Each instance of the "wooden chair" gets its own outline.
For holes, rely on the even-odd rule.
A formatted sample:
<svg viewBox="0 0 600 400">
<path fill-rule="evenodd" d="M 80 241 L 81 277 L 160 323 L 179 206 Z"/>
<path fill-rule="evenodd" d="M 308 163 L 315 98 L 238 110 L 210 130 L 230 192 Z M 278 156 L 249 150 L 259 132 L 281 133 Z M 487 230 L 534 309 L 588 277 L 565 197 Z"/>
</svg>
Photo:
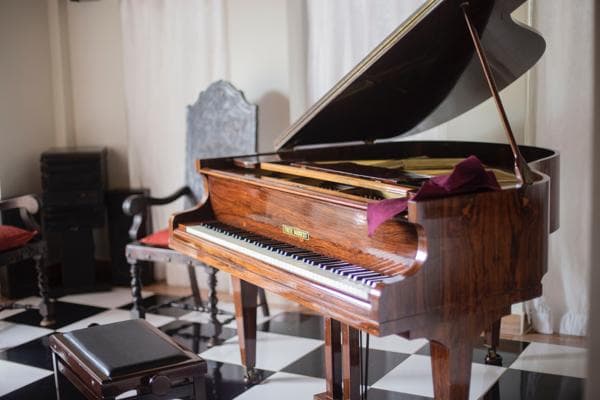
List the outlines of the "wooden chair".
<svg viewBox="0 0 600 400">
<path fill-rule="evenodd" d="M 0 200 L 0 211 L 13 210 L 18 210 L 23 225 L 25 230 L 15 227 L 0 224 L 0 267 L 11 265 L 30 259 L 34 261 L 37 274 L 37 284 L 41 300 L 38 306 L 13 303 L 0 303 L 0 311 L 7 309 L 38 309 L 42 319 L 39 325 L 46 326 L 54 324 L 54 304 L 50 301 L 45 259 L 47 249 L 45 241 L 40 238 L 38 225 L 34 218 L 40 209 L 40 201 L 36 196 L 29 195 Z"/>
<path fill-rule="evenodd" d="M 188 109 L 187 119 L 185 176 L 186 186 L 179 189 L 169 196 L 162 198 L 156 198 L 143 195 L 134 195 L 127 198 L 123 204 L 123 209 L 125 213 L 134 217 L 129 233 L 133 242 L 126 247 L 126 256 L 130 265 L 133 302 L 132 315 L 143 319 L 146 311 L 142 304 L 140 270 L 139 261 L 170 262 L 184 264 L 187 268 L 192 292 L 193 304 L 184 304 L 179 300 L 168 305 L 182 308 L 208 312 L 215 327 L 219 327 L 217 301 L 216 286 L 217 282 L 216 269 L 207 266 L 189 257 L 168 248 L 168 229 L 162 230 L 142 239 L 139 236 L 139 228 L 149 215 L 151 207 L 168 204 L 182 197 L 186 199 L 186 208 L 193 206 L 202 198 L 203 186 L 200 176 L 195 171 L 195 160 L 199 158 L 211 158 L 256 153 L 257 119 L 257 107 L 247 102 L 241 92 L 225 81 L 219 81 L 210 85 Z M 203 305 L 196 279 L 196 267 L 201 267 L 208 271 L 209 294 L 207 307 Z M 260 290 L 259 295 L 263 314 L 268 317 L 269 311 L 264 290 Z"/>
</svg>

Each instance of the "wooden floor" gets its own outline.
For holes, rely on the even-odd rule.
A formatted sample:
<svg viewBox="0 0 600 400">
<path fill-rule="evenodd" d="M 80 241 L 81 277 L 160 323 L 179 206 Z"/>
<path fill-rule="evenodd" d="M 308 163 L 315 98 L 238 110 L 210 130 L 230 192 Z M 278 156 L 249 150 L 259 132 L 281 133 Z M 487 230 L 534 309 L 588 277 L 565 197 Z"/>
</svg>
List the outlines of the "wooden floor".
<svg viewBox="0 0 600 400">
<path fill-rule="evenodd" d="M 587 347 L 587 337 L 574 336 L 555 334 L 550 335 L 546 334 L 532 333 L 528 333 L 524 335 L 519 334 L 520 328 L 520 317 L 516 315 L 513 315 L 503 318 L 501 328 L 501 337 L 505 339 L 554 344 L 585 348 Z M 175 296 L 183 296 L 191 294 L 189 287 L 181 287 L 169 286 L 164 283 L 158 283 L 144 287 L 145 290 L 151 291 L 160 294 Z M 227 292 L 219 292 L 219 298 L 225 301 L 231 301 L 231 295 Z M 297 311 L 299 308 L 291 304 L 289 308 Z M 206 292 L 202 290 L 203 297 L 206 298 Z M 301 311 L 308 313 L 312 312 L 307 309 Z"/>
</svg>

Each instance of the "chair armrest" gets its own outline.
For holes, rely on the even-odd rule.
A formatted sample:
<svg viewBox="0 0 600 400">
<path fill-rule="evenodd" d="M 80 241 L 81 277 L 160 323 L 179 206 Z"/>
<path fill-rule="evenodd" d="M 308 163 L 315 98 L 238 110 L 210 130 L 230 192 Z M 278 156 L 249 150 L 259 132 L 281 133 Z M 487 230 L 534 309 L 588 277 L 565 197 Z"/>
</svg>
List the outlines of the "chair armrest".
<svg viewBox="0 0 600 400">
<path fill-rule="evenodd" d="M 40 211 L 41 203 L 38 197 L 34 195 L 25 195 L 23 196 L 0 200 L 0 210 L 19 209 L 20 216 L 26 228 L 32 230 L 40 230 L 39 226 L 33 217 L 36 214 Z"/>
<path fill-rule="evenodd" d="M 129 236 L 134 241 L 139 239 L 139 230 L 145 218 L 150 207 L 157 205 L 163 205 L 171 203 L 183 196 L 188 196 L 192 201 L 194 198 L 193 193 L 189 187 L 186 186 L 179 189 L 169 196 L 157 198 L 141 194 L 133 195 L 130 196 L 125 199 L 122 206 L 123 211 L 126 215 L 133 216 L 133 222 L 129 230 Z"/>
</svg>

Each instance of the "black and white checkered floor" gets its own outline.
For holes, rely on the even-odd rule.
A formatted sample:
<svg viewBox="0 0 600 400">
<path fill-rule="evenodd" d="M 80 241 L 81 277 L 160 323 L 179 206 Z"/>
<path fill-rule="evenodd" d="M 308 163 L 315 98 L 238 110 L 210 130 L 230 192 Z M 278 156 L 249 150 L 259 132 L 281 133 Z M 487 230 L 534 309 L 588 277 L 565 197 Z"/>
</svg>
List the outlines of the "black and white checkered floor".
<svg viewBox="0 0 600 400">
<path fill-rule="evenodd" d="M 172 336 L 180 343 L 197 352 L 209 362 L 208 399 L 260 399 L 283 398 L 287 400 L 308 399 L 325 389 L 323 365 L 323 336 L 321 319 L 317 316 L 273 310 L 271 319 L 259 318 L 257 365 L 262 372 L 263 381 L 251 388 L 244 385 L 235 327 L 232 323 L 223 328 L 223 344 L 209 349 L 207 345 L 212 329 L 205 314 L 167 308 L 147 316 L 147 320 Z M 49 329 L 39 328 L 39 317 L 36 311 L 10 310 L 0 312 L 0 399 L 56 399 L 47 337 L 54 331 L 67 331 L 85 327 L 94 322 L 104 324 L 129 318 L 130 294 L 128 289 L 116 289 L 111 292 L 68 296 L 57 301 L 57 324 Z M 573 400 L 583 398 L 586 350 L 574 347 L 537 343 L 502 341 L 500 351 L 504 361 L 504 367 L 488 366 L 483 363 L 485 354 L 483 346 L 474 349 L 470 399 L 535 400 Z M 396 336 L 381 338 L 371 338 L 369 360 L 369 384 L 368 399 L 373 400 L 407 400 L 428 399 L 433 397 L 428 343 L 423 340 L 408 341 Z M 65 382 L 62 399 L 83 399 L 72 386 Z M 146 305 L 153 304 L 165 297 L 144 292 Z M 232 305 L 220 303 L 220 307 L 232 310 Z M 25 300 L 34 304 L 38 299 L 30 298 Z"/>
</svg>

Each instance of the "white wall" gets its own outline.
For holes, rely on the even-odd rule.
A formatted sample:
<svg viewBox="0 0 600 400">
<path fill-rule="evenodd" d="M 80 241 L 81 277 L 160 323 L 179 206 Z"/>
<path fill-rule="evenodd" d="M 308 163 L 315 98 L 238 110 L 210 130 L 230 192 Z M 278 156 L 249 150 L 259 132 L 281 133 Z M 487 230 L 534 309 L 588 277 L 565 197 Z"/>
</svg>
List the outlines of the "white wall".
<svg viewBox="0 0 600 400">
<path fill-rule="evenodd" d="M 273 141 L 290 124 L 289 101 L 290 94 L 289 89 L 288 14 L 288 6 L 286 1 L 276 0 L 227 0 L 228 33 L 230 68 L 230 79 L 235 86 L 244 91 L 247 100 L 259 106 L 259 151 L 273 151 Z"/>
<path fill-rule="evenodd" d="M 119 0 L 104 0 L 95 2 L 69 2 L 67 6 L 70 62 L 75 140 L 76 146 L 105 146 L 109 148 L 108 162 L 109 188 L 125 187 L 129 186 L 127 135 L 127 125 L 124 84 L 122 42 Z"/>
<path fill-rule="evenodd" d="M 51 75 L 50 70 L 50 50 L 48 36 L 47 6 L 45 1 L 1 0 L 0 5 L 0 197 L 8 197 L 25 193 L 40 191 L 39 154 L 54 144 L 54 128 Z"/>
</svg>

